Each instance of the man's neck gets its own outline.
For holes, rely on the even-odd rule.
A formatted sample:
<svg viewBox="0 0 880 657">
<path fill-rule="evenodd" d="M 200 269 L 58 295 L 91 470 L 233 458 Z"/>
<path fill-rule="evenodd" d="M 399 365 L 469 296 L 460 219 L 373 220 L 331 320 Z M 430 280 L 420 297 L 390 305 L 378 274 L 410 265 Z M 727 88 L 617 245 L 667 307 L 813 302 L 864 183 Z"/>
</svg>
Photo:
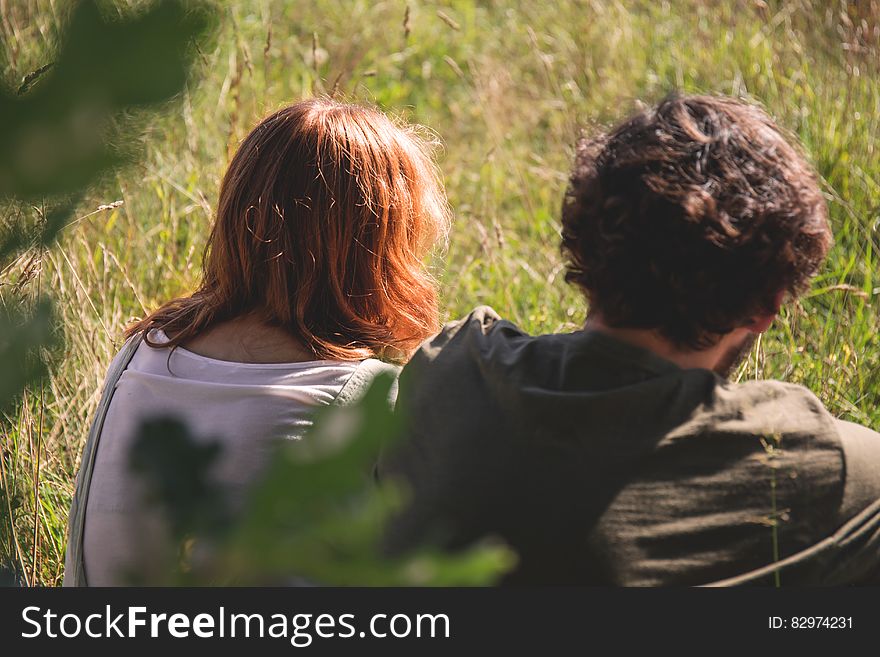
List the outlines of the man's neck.
<svg viewBox="0 0 880 657">
<path fill-rule="evenodd" d="M 654 331 L 646 329 L 622 328 L 608 326 L 598 313 L 590 313 L 584 326 L 584 330 L 601 332 L 619 341 L 636 346 L 649 351 L 660 357 L 677 365 L 683 369 L 703 368 L 714 371 L 728 349 L 724 338 L 708 349 L 697 351 L 680 349 Z"/>
</svg>

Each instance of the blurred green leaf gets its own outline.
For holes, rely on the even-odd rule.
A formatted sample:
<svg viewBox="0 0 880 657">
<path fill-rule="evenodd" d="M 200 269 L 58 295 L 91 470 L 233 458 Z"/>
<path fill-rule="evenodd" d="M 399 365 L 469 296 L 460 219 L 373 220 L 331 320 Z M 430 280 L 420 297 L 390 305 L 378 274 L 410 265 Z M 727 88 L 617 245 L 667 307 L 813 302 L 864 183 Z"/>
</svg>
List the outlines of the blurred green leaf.
<svg viewBox="0 0 880 657">
<path fill-rule="evenodd" d="M 21 96 L 9 89 L 0 90 L 0 196 L 31 200 L 79 192 L 103 173 L 125 161 L 120 151 L 111 146 L 110 121 L 124 111 L 151 106 L 169 99 L 181 91 L 186 82 L 195 41 L 209 32 L 212 15 L 201 5 L 169 0 L 160 1 L 134 17 L 112 20 L 103 16 L 94 0 L 85 0 L 77 4 L 68 24 L 54 65 L 48 69 L 41 67 L 39 79 L 25 80 L 21 88 L 25 93 Z"/>
<path fill-rule="evenodd" d="M 222 492 L 212 481 L 209 471 L 219 455 L 220 447 L 216 442 L 198 443 L 192 440 L 188 431 L 180 422 L 167 418 L 155 418 L 144 423 L 130 455 L 130 464 L 133 471 L 146 475 L 148 502 L 156 503 L 166 510 L 173 535 L 179 540 L 194 532 L 210 533 L 220 526 L 225 518 L 226 509 Z"/>
<path fill-rule="evenodd" d="M 179 93 L 186 83 L 194 40 L 206 34 L 211 24 L 209 13 L 203 6 L 168 0 L 157 3 L 135 16 L 116 20 L 105 19 L 94 0 L 85 0 L 76 5 L 66 29 L 56 59 L 26 76 L 17 93 L 0 87 L 0 198 L 38 203 L 49 207 L 36 226 L 25 226 L 21 215 L 5 226 L 0 237 L 0 262 L 20 250 L 51 243 L 67 222 L 88 185 L 123 161 L 119 150 L 111 145 L 111 121 L 124 111 L 155 105 Z M 39 357 L 39 347 L 48 345 L 52 335 L 50 303 L 43 300 L 32 314 L 20 317 L 7 308 L 0 318 L 0 360 L 5 365 L 0 375 L 0 410 L 7 410 L 24 387 L 45 375 L 46 367 Z"/>
<path fill-rule="evenodd" d="M 0 564 L 0 587 L 19 587 L 23 585 L 20 577 L 16 571 L 10 565 Z"/>
<path fill-rule="evenodd" d="M 26 386 L 35 382 L 46 373 L 46 366 L 40 356 L 40 348 L 49 347 L 53 343 L 52 314 L 51 304 L 45 299 L 40 301 L 30 313 L 20 313 L 14 310 L 4 309 L 0 310 L 0 362 L 4 365 L 0 377 L 0 414 L 9 411 L 16 402 L 20 393 Z"/>
<path fill-rule="evenodd" d="M 78 1 L 64 30 L 56 57 L 25 76 L 17 90 L 0 85 L 0 197 L 8 211 L 0 226 L 0 268 L 17 252 L 49 245 L 65 227 L 88 187 L 126 160 L 125 150 L 138 134 L 119 130 L 117 120 L 133 110 L 153 108 L 180 93 L 186 84 L 197 41 L 208 34 L 214 17 L 207 4 L 177 0 L 161 0 L 123 18 L 110 18 L 102 14 L 95 0 Z M 38 381 L 47 371 L 42 352 L 54 344 L 51 303 L 41 299 L 32 311 L 23 311 L 27 304 L 4 299 L 0 320 L 0 414 L 9 411 L 19 399 L 22 390 Z M 173 443 L 174 434 L 160 433 L 173 442 L 165 446 L 168 454 L 193 457 L 177 465 L 196 468 L 208 455 L 187 453 L 180 441 Z M 192 525 L 195 513 L 191 507 L 179 507 L 176 526 Z M 181 493 L 189 492 L 179 480 L 166 479 L 160 483 Z M 10 545 L 0 544 L 3 560 L 9 560 Z M 156 450 L 139 455 L 143 459 L 158 458 Z M 27 204 L 32 204 L 27 212 L 15 212 Z"/>
</svg>

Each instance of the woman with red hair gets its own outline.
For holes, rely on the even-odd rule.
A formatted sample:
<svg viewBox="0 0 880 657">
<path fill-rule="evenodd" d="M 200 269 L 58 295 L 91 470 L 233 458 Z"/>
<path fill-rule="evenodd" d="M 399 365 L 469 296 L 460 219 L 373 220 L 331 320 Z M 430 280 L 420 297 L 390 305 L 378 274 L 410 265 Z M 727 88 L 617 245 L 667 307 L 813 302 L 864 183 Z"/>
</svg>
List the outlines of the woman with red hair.
<svg viewBox="0 0 880 657">
<path fill-rule="evenodd" d="M 222 452 L 212 473 L 235 502 L 264 466 L 274 441 L 303 437 L 315 407 L 354 400 L 375 375 L 405 361 L 415 348 L 439 329 L 436 286 L 424 263 L 432 247 L 445 237 L 450 218 L 445 196 L 428 146 L 413 127 L 395 123 L 376 109 L 316 98 L 288 106 L 261 121 L 240 145 L 222 182 L 216 216 L 205 250 L 202 282 L 193 294 L 171 300 L 128 328 L 126 344 L 111 366 L 101 403 L 84 452 L 73 503 L 64 584 L 110 585 L 124 583 L 127 572 L 150 577 L 151 549 L 165 532 L 162 521 L 143 506 L 143 489 L 128 469 L 129 453 L 142 421 L 159 416 L 180 418 L 195 435 L 221 442 Z"/>
</svg>

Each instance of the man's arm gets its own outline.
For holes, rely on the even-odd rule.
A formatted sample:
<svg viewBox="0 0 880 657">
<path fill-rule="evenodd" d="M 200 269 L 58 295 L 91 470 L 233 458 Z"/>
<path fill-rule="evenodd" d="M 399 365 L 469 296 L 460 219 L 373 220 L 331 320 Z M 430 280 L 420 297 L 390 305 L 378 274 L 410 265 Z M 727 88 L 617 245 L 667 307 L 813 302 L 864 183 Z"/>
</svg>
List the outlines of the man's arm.
<svg viewBox="0 0 880 657">
<path fill-rule="evenodd" d="M 841 518 L 844 522 L 863 512 L 872 505 L 876 505 L 880 497 L 880 434 L 861 425 L 841 420 L 834 420 L 839 432 L 844 453 L 845 467 L 845 477 L 843 498 L 840 509 Z M 880 584 L 880 567 L 876 567 L 866 579 L 862 579 L 859 584 Z"/>
<path fill-rule="evenodd" d="M 880 498 L 880 434 L 863 426 L 842 420 L 835 420 L 844 450 L 845 468 L 846 474 L 843 499 L 841 506 L 841 515 L 847 519 L 857 514 Z"/>
</svg>

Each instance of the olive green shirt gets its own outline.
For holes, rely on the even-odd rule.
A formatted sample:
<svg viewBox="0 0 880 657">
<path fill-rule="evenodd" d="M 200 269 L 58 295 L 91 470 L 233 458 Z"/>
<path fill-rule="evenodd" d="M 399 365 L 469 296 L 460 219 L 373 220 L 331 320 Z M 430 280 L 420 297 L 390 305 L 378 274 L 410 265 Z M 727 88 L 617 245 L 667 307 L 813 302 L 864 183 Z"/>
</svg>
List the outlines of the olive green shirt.
<svg viewBox="0 0 880 657">
<path fill-rule="evenodd" d="M 880 583 L 880 433 L 835 419 L 807 388 L 777 381 L 731 382 L 706 369 L 683 369 L 651 353 L 594 331 L 538 336 L 528 335 L 487 308 L 479 308 L 464 319 L 450 324 L 419 350 L 402 375 L 398 406 L 408 426 L 403 444 L 380 468 L 380 475 L 402 477 L 411 489 L 412 503 L 393 524 L 388 545 L 394 551 L 432 538 L 455 549 L 487 535 L 499 536 L 518 552 L 519 564 L 505 579 L 512 584 L 657 585 L 699 585 L 716 583 L 803 584 Z"/>
</svg>

